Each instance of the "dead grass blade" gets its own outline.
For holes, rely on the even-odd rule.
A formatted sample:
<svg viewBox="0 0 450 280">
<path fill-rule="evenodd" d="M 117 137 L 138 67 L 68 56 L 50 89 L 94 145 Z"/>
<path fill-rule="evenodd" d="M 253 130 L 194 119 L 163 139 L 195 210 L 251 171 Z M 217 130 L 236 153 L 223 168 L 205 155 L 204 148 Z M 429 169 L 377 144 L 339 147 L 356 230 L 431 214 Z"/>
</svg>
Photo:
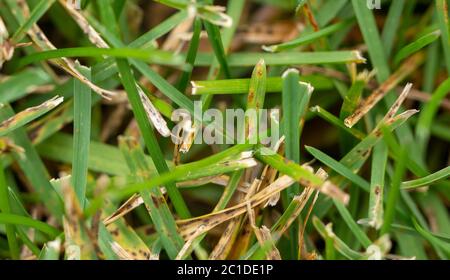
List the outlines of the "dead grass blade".
<svg viewBox="0 0 450 280">
<path fill-rule="evenodd" d="M 396 85 L 400 82 L 410 74 L 416 70 L 420 64 L 424 61 L 424 57 L 423 53 L 417 53 L 404 62 L 396 72 L 392 75 L 382 84 L 366 99 L 362 101 L 353 114 L 352 114 L 344 120 L 345 125 L 351 128 L 379 102 L 383 99 L 386 94 L 396 87 Z"/>
</svg>

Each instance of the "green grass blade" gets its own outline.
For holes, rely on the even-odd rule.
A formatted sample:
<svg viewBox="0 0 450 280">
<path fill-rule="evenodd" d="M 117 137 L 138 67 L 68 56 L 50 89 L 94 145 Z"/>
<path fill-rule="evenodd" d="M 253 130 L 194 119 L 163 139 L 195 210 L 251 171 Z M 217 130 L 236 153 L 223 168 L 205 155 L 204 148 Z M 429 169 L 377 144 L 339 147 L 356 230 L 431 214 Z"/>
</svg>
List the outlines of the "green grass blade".
<svg viewBox="0 0 450 280">
<path fill-rule="evenodd" d="M 283 73 L 282 108 L 283 116 L 281 124 L 285 138 L 285 154 L 286 158 L 296 163 L 300 163 L 300 121 L 304 114 L 308 105 L 312 93 L 314 89 L 309 84 L 299 83 L 299 72 L 295 69 L 289 69 Z M 299 191 L 299 185 L 297 182 L 282 192 L 282 201 L 286 209 L 290 202 Z M 298 225 L 296 224 L 291 227 L 291 235 L 294 235 L 291 239 L 291 258 L 295 259 L 298 251 L 298 241 L 297 239 Z"/>
<path fill-rule="evenodd" d="M 143 190 L 140 194 L 149 210 L 149 213 L 156 228 L 159 233 L 162 243 L 167 253 L 171 259 L 174 259 L 183 246 L 184 242 L 180 235 L 178 234 L 176 224 L 174 219 L 159 188 L 153 188 L 150 190 Z M 136 142 L 131 139 L 120 138 L 120 143 L 121 149 L 127 162 L 135 181 L 142 182 L 151 178 L 149 171 L 149 167 L 144 154 Z M 148 174 L 145 176 L 139 176 L 139 174 Z"/>
<path fill-rule="evenodd" d="M 247 94 L 250 86 L 250 79 L 228 79 L 226 80 L 215 80 L 193 81 L 191 82 L 192 86 L 192 95 L 219 94 L 225 94 L 229 95 L 238 94 Z M 311 84 L 315 90 L 329 90 L 335 88 L 331 80 L 325 77 L 319 76 L 301 76 L 299 79 L 300 82 Z M 266 84 L 267 84 L 266 91 L 268 93 L 282 92 L 283 82 L 281 77 L 267 77 Z"/>
<path fill-rule="evenodd" d="M 363 72 L 357 76 L 351 87 L 348 92 L 345 96 L 340 112 L 340 119 L 343 120 L 349 116 L 354 112 L 358 105 L 364 89 L 368 82 L 371 76 L 371 74 L 367 72 Z"/>
<path fill-rule="evenodd" d="M 200 41 L 200 34 L 202 30 L 202 25 L 200 19 L 195 19 L 193 28 L 193 32 L 186 58 L 186 64 L 191 68 L 183 72 L 179 80 L 177 85 L 177 89 L 181 92 L 185 92 L 189 82 L 191 78 L 192 72 L 194 65 Z"/>
<path fill-rule="evenodd" d="M 22 24 L 20 28 L 15 32 L 11 39 L 12 41 L 17 43 L 21 41 L 29 30 L 46 12 L 54 3 L 57 0 L 49 0 L 47 1 L 40 1 L 36 6 L 31 13 L 29 17 L 24 24 Z"/>
<path fill-rule="evenodd" d="M 147 32 L 131 43 L 129 45 L 130 48 L 145 48 L 149 42 L 152 42 L 170 31 L 186 19 L 188 15 L 186 11 L 181 11 L 176 13 L 165 20 Z"/>
<path fill-rule="evenodd" d="M 398 0 L 396 1 L 392 1 L 390 6 L 386 21 L 381 35 L 383 44 L 384 44 L 384 49 L 387 57 L 389 57 L 391 53 L 401 20 L 401 15 L 403 11 L 405 4 L 405 0 Z"/>
<path fill-rule="evenodd" d="M 309 52 L 277 53 L 261 53 L 243 52 L 230 54 L 227 59 L 229 67 L 255 66 L 260 59 L 264 59 L 267 65 L 276 66 L 280 66 L 308 64 L 327 64 L 358 63 L 364 63 L 365 60 L 358 51 L 332 51 L 328 52 Z M 209 66 L 212 56 L 206 53 L 199 53 L 195 63 L 196 66 Z"/>
<path fill-rule="evenodd" d="M 405 165 L 406 149 L 403 148 L 401 152 L 400 151 L 401 156 L 396 163 L 394 174 L 392 180 L 391 185 L 388 191 L 388 198 L 386 207 L 384 215 L 383 224 L 380 230 L 380 234 L 382 235 L 386 234 L 390 232 L 395 215 L 395 208 L 400 195 L 400 188 L 401 182 L 405 172 Z"/>
<path fill-rule="evenodd" d="M 314 216 L 312 221 L 314 226 L 319 233 L 325 240 L 329 240 L 334 248 L 347 258 L 352 260 L 361 259 L 365 256 L 362 254 L 353 250 L 333 233 L 331 226 L 331 224 L 326 225 L 322 223 L 320 219 Z M 334 259 L 334 254 L 330 252 L 327 256 Z"/>
<path fill-rule="evenodd" d="M 36 220 L 26 217 L 18 215 L 2 213 L 0 213 L 0 223 L 5 224 L 17 225 L 29 227 L 36 229 L 46 234 L 52 239 L 56 238 L 61 232 L 59 230 L 52 226 L 44 222 Z"/>
<path fill-rule="evenodd" d="M 434 236 L 426 230 L 421 227 L 416 220 L 413 220 L 414 227 L 415 227 L 418 232 L 436 248 L 438 248 L 444 251 L 445 255 L 446 256 L 441 256 L 442 259 L 446 259 L 450 258 L 450 243 L 446 242 L 445 242 Z"/>
<path fill-rule="evenodd" d="M 368 220 L 369 218 L 368 224 L 379 230 L 383 223 L 383 216 L 384 212 L 383 203 L 384 194 L 385 178 L 385 172 L 387 164 L 388 149 L 383 141 L 375 145 L 373 153 L 371 173 L 369 205 Z"/>
<path fill-rule="evenodd" d="M 444 0 L 435 0 L 436 6 L 436 10 L 438 21 L 439 27 L 441 31 L 442 49 L 443 47 L 445 62 L 448 73 L 450 73 L 450 36 L 448 14 L 448 1 Z"/>
<path fill-rule="evenodd" d="M 352 128 L 347 127 L 342 120 L 336 117 L 324 109 L 319 106 L 315 106 L 311 108 L 310 107 L 310 111 L 314 113 L 320 117 L 328 122 L 344 131 L 358 139 L 363 140 L 361 139 L 365 138 L 365 134 L 358 130 L 352 127 Z"/>
<path fill-rule="evenodd" d="M 256 151 L 255 155 L 257 159 L 271 166 L 279 171 L 283 174 L 287 175 L 300 182 L 304 180 L 311 184 L 313 186 L 320 186 L 324 183 L 322 179 L 315 175 L 305 168 L 291 161 L 286 160 L 285 158 L 277 154 L 266 151 L 264 151 L 268 148 L 259 147 Z"/>
<path fill-rule="evenodd" d="M 352 0 L 353 7 L 357 18 L 359 23 L 359 26 L 363 35 L 365 43 L 366 43 L 369 51 L 369 55 L 372 63 L 377 71 L 377 76 L 379 77 L 379 81 L 384 81 L 389 77 L 390 71 L 386 61 L 386 57 L 383 45 L 380 38 L 372 11 L 368 9 L 365 1 L 356 0 Z"/>
<path fill-rule="evenodd" d="M 346 209 L 345 205 L 340 202 L 336 200 L 333 200 L 334 203 L 338 211 L 344 220 L 347 225 L 361 245 L 366 249 L 373 243 L 371 241 L 354 220 L 347 208 Z"/>
<path fill-rule="evenodd" d="M 170 65 L 185 68 L 184 60 L 183 56 L 174 54 L 170 52 L 154 49 L 120 48 L 109 48 L 82 47 L 78 48 L 73 48 L 50 50 L 31 54 L 21 59 L 18 63 L 18 69 L 33 63 L 51 59 L 66 57 L 101 57 L 106 56 L 120 58 L 130 58 L 142 60 L 154 64 Z"/>
<path fill-rule="evenodd" d="M 364 179 L 358 175 L 354 173 L 349 169 L 341 163 L 335 160 L 319 150 L 309 146 L 305 146 L 306 150 L 317 159 L 327 166 L 331 168 L 338 173 L 364 190 L 368 192 L 370 187 L 369 183 Z"/>
<path fill-rule="evenodd" d="M 402 61 L 416 52 L 422 49 L 430 44 L 434 42 L 439 38 L 441 34 L 441 30 L 437 30 L 432 32 L 431 32 L 419 38 L 415 41 L 404 47 L 395 55 L 394 62 L 395 65 L 399 65 Z"/>
<path fill-rule="evenodd" d="M 292 41 L 276 45 L 268 46 L 263 46 L 263 50 L 270 52 L 279 52 L 283 51 L 288 50 L 312 43 L 319 39 L 327 36 L 345 28 L 352 24 L 353 20 L 347 20 L 340 22 L 324 28 L 316 32 L 302 36 Z"/>
<path fill-rule="evenodd" d="M 0 209 L 2 213 L 9 214 L 11 213 L 11 209 L 10 205 L 9 200 L 8 188 L 4 170 L 3 164 L 4 163 L 0 162 Z M 14 226 L 6 223 L 5 227 L 10 253 L 12 259 L 18 259 L 20 252 L 18 243 L 16 238 L 15 231 L 16 231 Z"/>
<path fill-rule="evenodd" d="M 207 32 L 210 43 L 214 51 L 215 57 L 221 66 L 221 70 L 222 70 L 226 78 L 231 78 L 231 73 L 229 69 L 229 66 L 222 41 L 219 28 L 216 26 L 208 22 L 204 21 L 204 25 L 205 29 Z"/>
<path fill-rule="evenodd" d="M 267 75 L 266 66 L 264 60 L 260 60 L 256 65 L 252 73 L 247 100 L 246 109 L 255 113 L 245 116 L 245 141 L 254 144 L 259 143 L 260 138 L 259 131 L 260 131 L 259 127 L 261 116 L 261 111 L 263 108 L 266 95 L 266 81 Z"/>
<path fill-rule="evenodd" d="M 419 148 L 423 155 L 425 154 L 430 135 L 430 128 L 433 122 L 435 116 L 439 108 L 439 105 L 441 102 L 447 95 L 450 90 L 450 78 L 441 84 L 438 88 L 432 95 L 431 99 L 424 107 L 422 111 L 419 116 L 419 119 L 416 126 L 416 136 Z"/>
<path fill-rule="evenodd" d="M 91 134 L 91 107 L 92 103 L 91 90 L 89 87 L 77 80 L 74 80 L 74 139 L 73 143 L 72 182 L 76 195 L 80 204 L 81 209 L 83 209 L 85 204 L 86 187 L 87 183 L 88 167 L 88 161 L 89 149 Z M 89 69 L 79 67 L 79 71 L 87 78 L 90 79 L 91 73 Z"/>
<path fill-rule="evenodd" d="M 450 176 L 450 166 L 447 167 L 442 169 L 436 172 L 424 177 L 417 179 L 403 182 L 400 186 L 404 189 L 412 189 L 419 188 L 421 187 L 430 185 L 447 178 Z"/>
<path fill-rule="evenodd" d="M 153 178 L 142 183 L 138 183 L 130 185 L 123 189 L 111 191 L 107 194 L 113 199 L 118 200 L 128 198 L 133 194 L 140 191 L 153 188 L 157 186 L 165 185 L 169 182 L 174 182 L 181 178 L 189 178 L 189 174 L 191 174 L 193 170 L 198 170 L 221 162 L 233 156 L 248 154 L 248 152 L 252 150 L 253 145 L 249 144 L 239 144 L 241 145 L 236 145 L 222 152 L 198 161 L 178 166 L 169 172 L 152 177 Z M 102 196 L 96 198 L 92 205 L 101 205 L 103 200 Z M 90 209 L 92 211 L 97 209 Z"/>
<path fill-rule="evenodd" d="M 10 103 L 19 99 L 27 95 L 34 86 L 42 86 L 50 82 L 50 76 L 46 72 L 41 69 L 37 68 L 28 68 L 16 74 L 12 75 L 6 80 L 0 83 L 0 92 L 2 93 L 0 96 L 0 103 Z"/>
</svg>

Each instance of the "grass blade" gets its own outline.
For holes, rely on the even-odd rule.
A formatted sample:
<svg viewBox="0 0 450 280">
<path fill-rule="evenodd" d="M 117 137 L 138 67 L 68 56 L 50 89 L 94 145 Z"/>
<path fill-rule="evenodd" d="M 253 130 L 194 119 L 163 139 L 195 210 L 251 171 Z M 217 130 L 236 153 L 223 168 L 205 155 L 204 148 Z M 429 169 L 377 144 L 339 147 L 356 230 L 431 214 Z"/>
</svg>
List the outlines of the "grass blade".
<svg viewBox="0 0 450 280">
<path fill-rule="evenodd" d="M 381 171 L 386 169 L 388 151 L 386 146 L 384 142 L 379 142 L 374 148 L 372 163 L 371 175 L 370 190 L 368 224 L 376 229 L 380 229 L 383 223 L 383 213 L 384 215 L 383 206 L 384 191 L 385 181 L 385 172 Z"/>
<path fill-rule="evenodd" d="M 29 17 L 14 34 L 10 40 L 17 43 L 21 41 L 29 30 L 45 13 L 54 3 L 57 0 L 50 0 L 48 1 L 40 1 L 36 6 L 31 13 Z"/>
<path fill-rule="evenodd" d="M 180 92 L 185 92 L 189 82 L 191 78 L 193 67 L 194 69 L 194 64 L 199 46 L 200 40 L 200 35 L 202 28 L 201 20 L 197 19 L 194 22 L 193 32 L 186 58 L 186 64 L 190 66 L 191 69 L 189 70 L 184 71 L 180 78 L 178 83 L 177 88 Z"/>
<path fill-rule="evenodd" d="M 358 225 L 353 219 L 353 218 L 350 213 L 345 206 L 340 202 L 335 200 L 333 201 L 340 214 L 343 218 L 345 222 L 352 232 L 361 245 L 366 249 L 373 243 L 371 241 L 364 232 L 360 229 Z"/>
<path fill-rule="evenodd" d="M 401 19 L 401 15 L 403 11 L 405 4 L 405 0 L 400 0 L 396 1 L 392 1 L 383 30 L 381 37 L 384 44 L 384 49 L 387 57 L 390 57 L 394 43 L 396 35 L 400 25 Z"/>
<path fill-rule="evenodd" d="M 320 64 L 357 63 L 364 63 L 365 60 L 358 51 L 332 51 L 328 52 L 307 52 L 297 53 L 299 52 L 291 53 L 245 53 L 243 52 L 230 54 L 227 59 L 229 67 L 234 67 L 251 66 L 256 65 L 260 59 L 264 59 L 267 65 L 273 65 L 271 66 L 282 65 Z M 196 66 L 208 66 L 211 59 L 211 55 L 204 53 L 199 53 L 195 63 Z"/>
<path fill-rule="evenodd" d="M 16 160 L 28 180 L 35 183 L 35 190 L 41 199 L 45 204 L 48 210 L 54 214 L 58 218 L 62 217 L 63 209 L 62 201 L 49 181 L 49 176 L 44 164 L 37 153 L 23 128 L 19 128 L 9 134 L 10 138 L 14 141 L 15 144 L 23 148 L 24 152 L 20 154 L 16 153 L 13 154 L 14 159 Z M 9 105 L 5 105 L 0 108 L 0 121 L 11 117 L 15 113 Z"/>
<path fill-rule="evenodd" d="M 31 107 L 23 111 L 18 113 L 4 121 L 0 123 L 0 137 L 4 136 L 12 132 L 17 129 L 22 127 L 43 115 L 50 111 L 59 105 L 63 102 L 63 98 L 57 96 L 45 102 L 38 106 Z M 0 104 L 0 107 L 5 106 L 2 104 Z"/>
<path fill-rule="evenodd" d="M 173 217 L 159 188 L 153 188 L 147 191 L 145 190 L 140 193 L 148 209 L 156 228 L 160 235 L 161 241 L 167 253 L 171 259 L 174 259 L 183 246 L 184 242 L 180 235 L 178 234 L 176 225 Z M 122 151 L 134 178 L 140 182 L 150 179 L 149 167 L 145 159 L 143 151 L 139 147 L 137 142 L 130 139 L 121 138 L 120 143 Z M 148 174 L 146 177 L 138 176 L 138 174 Z"/>
<path fill-rule="evenodd" d="M 207 32 L 209 40 L 214 51 L 215 57 L 218 61 L 221 66 L 221 70 L 222 70 L 226 78 L 231 78 L 231 74 L 229 68 L 228 60 L 227 59 L 222 41 L 222 39 L 218 27 L 208 22 L 204 21 L 204 25 L 205 29 Z"/>
<path fill-rule="evenodd" d="M 350 181 L 364 190 L 369 192 L 369 183 L 361 177 L 353 172 L 345 166 L 339 162 L 333 159 L 324 153 L 319 150 L 309 146 L 305 146 L 306 150 L 317 159 Z"/>
<path fill-rule="evenodd" d="M 102 57 L 104 56 L 120 58 L 130 58 L 142 60 L 152 64 L 171 65 L 183 68 L 187 68 L 184 64 L 184 60 L 183 56 L 160 50 L 154 49 L 119 48 L 106 48 L 84 47 L 82 48 L 74 48 L 58 49 L 39 52 L 29 55 L 19 61 L 17 66 L 19 69 L 33 63 L 53 59 L 66 57 Z"/>
<path fill-rule="evenodd" d="M 450 90 L 450 77 L 440 85 L 433 94 L 431 99 L 424 107 L 422 111 L 419 116 L 419 119 L 416 126 L 416 137 L 418 142 L 418 146 L 423 155 L 426 153 L 425 149 L 428 143 L 430 135 L 430 131 L 429 128 L 433 121 L 434 117 L 438 110 L 440 102 L 443 100 Z"/>
<path fill-rule="evenodd" d="M 441 32 L 442 47 L 444 52 L 445 61 L 448 73 L 449 71 L 450 73 L 450 33 L 449 29 L 448 10 L 448 2 L 445 0 L 435 0 L 436 5 L 436 9 L 439 27 Z"/>
<path fill-rule="evenodd" d="M 5 224 L 17 225 L 29 227 L 34 228 L 46 234 L 52 239 L 56 238 L 61 232 L 57 229 L 54 227 L 47 224 L 47 223 L 36 220 L 26 217 L 18 215 L 2 213 L 0 213 L 0 223 Z"/>
<path fill-rule="evenodd" d="M 418 188 L 436 183 L 438 181 L 448 178 L 450 175 L 450 166 L 447 167 L 427 176 L 413 180 L 403 182 L 400 186 L 404 189 L 413 189 Z"/>
<path fill-rule="evenodd" d="M 215 80 L 193 81 L 191 82 L 192 86 L 192 95 L 219 94 L 231 94 L 229 95 L 238 94 L 247 94 L 249 90 L 250 83 L 250 79 L 229 79 L 225 80 Z M 299 82 L 308 83 L 312 85 L 316 90 L 328 90 L 334 88 L 333 84 L 329 79 L 319 76 L 302 76 L 299 78 Z M 266 84 L 266 93 L 282 92 L 283 82 L 281 77 L 267 77 Z"/>
<path fill-rule="evenodd" d="M 382 42 L 379 34 L 377 28 L 373 14 L 371 10 L 367 8 L 366 2 L 358 0 L 352 0 L 353 8 L 355 12 L 360 28 L 364 38 L 364 41 L 367 45 L 369 52 L 370 59 L 375 68 L 377 72 L 378 80 L 382 82 L 389 78 L 390 73 L 389 66 L 388 67 L 386 56 Z"/>
<path fill-rule="evenodd" d="M 416 52 L 422 49 L 430 44 L 434 42 L 439 38 L 441 34 L 441 30 L 437 30 L 432 32 L 431 32 L 419 38 L 415 41 L 408 45 L 402 48 L 396 55 L 394 59 L 394 64 L 397 65 L 403 60 L 411 55 Z"/>
<path fill-rule="evenodd" d="M 81 208 L 84 210 L 88 170 L 88 163 L 89 147 L 91 135 L 91 106 L 92 104 L 91 89 L 87 86 L 75 79 L 74 84 L 74 127 L 73 156 L 73 160 L 72 164 L 73 168 L 72 175 L 72 183 Z M 91 73 L 89 69 L 79 67 L 79 71 L 87 78 L 90 79 Z"/>
<path fill-rule="evenodd" d="M 9 200 L 8 188 L 4 170 L 3 163 L 0 162 L 0 209 L 2 213 L 9 214 L 11 213 L 11 209 L 10 205 Z M 18 259 L 20 251 L 19 250 L 19 246 L 16 238 L 15 231 L 15 227 L 9 224 L 5 224 L 5 229 L 9 247 L 11 259 Z"/>
<path fill-rule="evenodd" d="M 314 42 L 319 39 L 327 36 L 331 34 L 347 27 L 352 23 L 352 20 L 347 20 L 332 25 L 322 29 L 321 30 L 298 38 L 292 41 L 277 45 L 269 46 L 265 46 L 261 47 L 266 51 L 271 52 L 278 52 L 292 49 L 304 45 Z"/>
<path fill-rule="evenodd" d="M 286 158 L 296 163 L 300 163 L 300 134 L 299 127 L 301 110 L 305 108 L 299 108 L 301 100 L 309 91 L 309 95 L 311 94 L 313 89 L 307 89 L 304 84 L 302 88 L 299 83 L 299 72 L 294 69 L 288 69 L 283 75 L 282 106 L 283 118 L 281 124 L 285 138 L 285 152 Z M 299 184 L 294 184 L 283 193 L 283 203 L 286 208 L 293 197 L 299 190 Z"/>
<path fill-rule="evenodd" d="M 383 224 L 380 230 L 380 234 L 383 235 L 389 233 L 391 229 L 392 223 L 394 222 L 395 208 L 400 195 L 400 187 L 402 179 L 404 175 L 405 169 L 405 164 L 406 150 L 402 149 L 399 160 L 396 163 L 394 174 L 392 179 L 391 186 L 388 192 L 388 198 L 386 208 L 384 215 Z"/>
</svg>

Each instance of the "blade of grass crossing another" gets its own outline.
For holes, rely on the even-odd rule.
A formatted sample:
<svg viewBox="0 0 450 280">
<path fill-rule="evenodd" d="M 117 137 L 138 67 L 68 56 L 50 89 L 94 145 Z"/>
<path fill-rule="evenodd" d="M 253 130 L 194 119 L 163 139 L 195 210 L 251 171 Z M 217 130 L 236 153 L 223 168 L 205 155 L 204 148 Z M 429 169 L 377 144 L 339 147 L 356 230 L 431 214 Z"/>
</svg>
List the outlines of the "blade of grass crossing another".
<svg viewBox="0 0 450 280">
<path fill-rule="evenodd" d="M 183 246 L 184 242 L 180 235 L 178 233 L 175 221 L 159 187 L 149 190 L 143 190 L 140 193 L 148 210 L 156 229 L 158 232 L 162 243 L 167 253 L 171 259 L 174 259 Z M 142 182 L 151 178 L 150 169 L 146 160 L 145 155 L 134 139 L 120 137 L 120 146 L 129 167 L 133 175 L 132 177 L 134 181 Z"/>
<path fill-rule="evenodd" d="M 158 176 L 154 176 L 149 180 L 142 183 L 138 183 L 130 185 L 122 189 L 112 190 L 102 196 L 97 197 L 92 203 L 94 206 L 90 209 L 90 213 L 94 213 L 104 200 L 104 196 L 109 197 L 114 201 L 128 198 L 135 193 L 144 190 L 153 188 L 159 186 L 165 185 L 170 182 L 175 182 L 180 178 L 186 178 L 186 180 L 196 179 L 194 178 L 189 178 L 189 175 L 192 174 L 192 170 L 201 170 L 222 162 L 234 156 L 239 157 L 247 155 L 252 150 L 254 145 L 248 144 L 238 144 L 223 151 L 198 161 L 186 164 L 180 165 L 174 168 L 169 172 L 161 174 Z M 222 170 L 219 170 L 219 174 L 223 174 Z M 209 174 L 209 176 L 219 175 L 217 174 Z M 244 167 L 248 169 L 248 166 Z"/>
<path fill-rule="evenodd" d="M 368 8 L 365 1 L 356 0 L 352 0 L 352 4 L 364 39 L 364 41 L 367 46 L 372 65 L 375 66 L 377 81 L 381 84 L 387 80 L 391 74 L 385 50 L 379 34 L 373 11 Z M 399 128 L 397 132 L 402 143 L 412 149 L 413 136 L 409 125 L 404 126 Z M 395 102 L 396 98 L 394 93 L 391 92 L 386 95 L 384 99 L 387 106 L 390 107 Z M 415 157 L 418 154 L 414 154 Z"/>
<path fill-rule="evenodd" d="M 444 260 L 448 260 L 450 257 L 450 244 L 441 240 L 433 235 L 428 231 L 420 226 L 418 222 L 414 219 L 413 218 L 413 223 L 416 230 L 435 248 L 439 255 L 440 258 Z"/>
<path fill-rule="evenodd" d="M 326 154 L 319 150 L 309 146 L 305 146 L 306 150 L 317 159 L 321 162 L 329 167 L 356 185 L 360 187 L 365 191 L 369 191 L 369 183 L 364 179 L 358 175 L 352 172 L 351 170 L 341 163 L 335 160 Z"/>
<path fill-rule="evenodd" d="M 123 84 L 125 88 L 139 127 L 143 137 L 144 141 L 157 170 L 161 174 L 170 172 L 165 160 L 164 157 L 157 141 L 152 127 L 147 118 L 145 110 L 136 87 L 136 83 L 127 60 L 117 59 L 117 63 Z M 189 211 L 179 191 L 174 183 L 170 182 L 165 186 L 178 215 L 182 218 L 186 218 L 190 217 Z"/>
<path fill-rule="evenodd" d="M 229 49 L 235 33 L 239 24 L 242 12 L 245 5 L 245 1 L 228 1 L 227 12 L 232 19 L 232 23 L 231 27 L 223 29 L 221 33 L 222 42 L 225 54 L 228 54 Z M 210 80 L 217 79 L 219 74 L 218 67 L 220 66 L 218 60 L 214 59 L 211 63 L 207 79 Z M 212 95 L 205 95 L 207 96 L 202 96 L 201 100 L 202 104 L 205 108 L 209 107 L 213 97 Z M 209 3 L 213 3 L 210 0 Z M 244 92 L 247 93 L 248 91 Z"/>
<path fill-rule="evenodd" d="M 49 175 L 45 166 L 31 142 L 24 128 L 19 128 L 8 134 L 14 143 L 24 149 L 24 153 L 14 153 L 12 157 L 16 160 L 28 181 L 32 182 L 39 197 L 45 205 L 46 207 L 58 220 L 62 218 L 63 210 L 63 204 L 61 198 L 49 182 Z M 10 105 L 5 104 L 0 107 L 0 120 L 4 120 L 13 116 L 14 112 Z"/>
<path fill-rule="evenodd" d="M 39 1 L 39 2 L 36 6 L 31 13 L 29 17 L 14 34 L 11 39 L 13 42 L 18 43 L 23 39 L 30 28 L 41 18 L 54 3 L 57 0 L 48 0 L 46 1 Z"/>
</svg>

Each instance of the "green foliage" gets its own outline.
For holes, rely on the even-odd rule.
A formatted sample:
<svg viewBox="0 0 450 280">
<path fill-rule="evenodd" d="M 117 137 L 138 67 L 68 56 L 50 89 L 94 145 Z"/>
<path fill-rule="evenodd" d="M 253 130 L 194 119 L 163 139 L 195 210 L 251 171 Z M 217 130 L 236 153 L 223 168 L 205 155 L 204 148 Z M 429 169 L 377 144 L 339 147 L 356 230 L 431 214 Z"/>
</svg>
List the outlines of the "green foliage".
<svg viewBox="0 0 450 280">
<path fill-rule="evenodd" d="M 381 11 L 373 12 L 360 0 L 311 1 L 228 1 L 226 7 L 214 6 L 214 1 L 163 0 L 151 1 L 82 1 L 81 11 L 69 5 L 67 1 L 0 0 L 0 250 L 2 258 L 51 260 L 62 259 L 279 259 L 388 259 L 393 258 L 450 259 L 449 214 L 446 203 L 450 198 L 448 155 L 449 139 L 450 44 L 447 1 L 384 1 Z M 222 122 L 210 120 L 202 123 L 202 112 L 195 112 L 199 100 L 204 111 L 212 107 L 220 113 L 228 109 L 279 109 L 281 113 L 265 131 L 260 132 L 248 116 L 236 126 L 245 126 L 245 143 L 207 144 L 194 141 L 207 128 L 218 128 Z M 191 117 L 178 132 L 179 122 L 171 117 L 178 108 Z M 274 135 L 278 128 L 282 140 L 268 146 L 262 134 Z M 277 9 L 282 20 L 272 19 L 258 9 Z M 226 130 L 216 130 L 217 138 L 231 140 Z M 415 15 L 416 4 L 429 12 Z M 147 20 L 149 10 L 161 11 Z M 410 82 L 402 94 L 403 82 Z"/>
</svg>

